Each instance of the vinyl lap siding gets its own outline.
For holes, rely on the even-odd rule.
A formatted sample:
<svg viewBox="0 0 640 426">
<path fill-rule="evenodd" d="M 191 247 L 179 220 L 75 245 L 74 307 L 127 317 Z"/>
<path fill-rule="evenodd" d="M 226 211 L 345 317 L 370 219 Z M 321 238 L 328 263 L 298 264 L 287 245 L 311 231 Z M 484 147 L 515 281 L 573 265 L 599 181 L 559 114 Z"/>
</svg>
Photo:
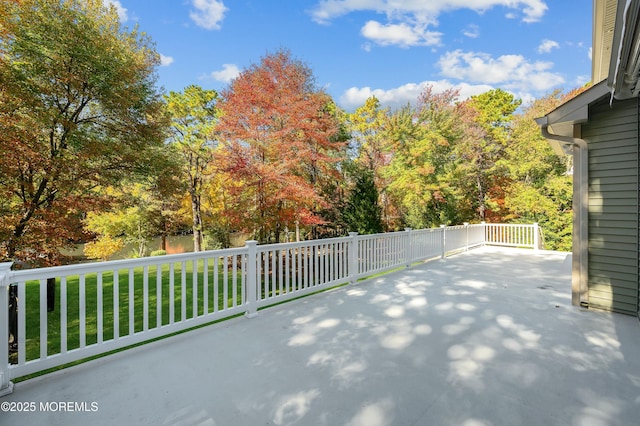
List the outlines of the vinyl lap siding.
<svg viewBox="0 0 640 426">
<path fill-rule="evenodd" d="M 636 99 L 615 103 L 612 109 L 607 101 L 594 106 L 590 110 L 590 122 L 582 127 L 582 137 L 589 142 L 589 305 L 591 307 L 635 315 L 640 302 L 638 293 L 639 253 L 638 247 L 639 235 L 638 199 L 639 195 L 638 176 L 638 103 Z"/>
</svg>

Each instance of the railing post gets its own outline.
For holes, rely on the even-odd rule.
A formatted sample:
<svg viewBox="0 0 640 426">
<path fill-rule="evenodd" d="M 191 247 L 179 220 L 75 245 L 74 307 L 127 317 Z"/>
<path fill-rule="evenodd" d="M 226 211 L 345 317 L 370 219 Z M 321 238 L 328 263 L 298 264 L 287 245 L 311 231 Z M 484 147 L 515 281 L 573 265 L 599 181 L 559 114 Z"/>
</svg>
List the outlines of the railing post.
<svg viewBox="0 0 640 426">
<path fill-rule="evenodd" d="M 249 240 L 245 242 L 245 246 L 247 249 L 247 267 L 246 290 L 246 309 L 245 316 L 248 318 L 254 318 L 258 316 L 257 307 L 257 269 L 256 265 L 258 261 L 257 256 L 257 241 L 253 240 Z"/>
<path fill-rule="evenodd" d="M 9 281 L 8 276 L 12 266 L 13 262 L 0 263 L 0 396 L 8 395 L 13 392 L 13 383 L 9 379 L 9 290 Z"/>
<path fill-rule="evenodd" d="M 348 267 L 349 283 L 355 283 L 357 279 L 358 273 L 358 246 L 356 237 L 358 236 L 358 232 L 349 232 L 350 241 L 349 242 L 349 252 Z"/>
<path fill-rule="evenodd" d="M 466 252 L 469 248 L 469 222 L 464 222 L 463 224 L 465 228 L 465 250 Z"/>
<path fill-rule="evenodd" d="M 486 245 L 487 241 L 487 225 L 485 221 L 481 221 L 481 224 L 483 228 L 483 239 L 482 244 L 483 246 Z"/>
<path fill-rule="evenodd" d="M 405 228 L 406 233 L 405 252 L 405 258 L 406 262 L 405 265 L 406 267 L 410 267 L 413 260 L 413 256 L 412 233 L 412 228 Z"/>
<path fill-rule="evenodd" d="M 534 250 L 537 251 L 538 251 L 540 246 L 539 235 L 539 226 L 537 222 L 535 223 L 533 223 L 534 241 Z"/>
<path fill-rule="evenodd" d="M 442 224 L 440 225 L 441 231 L 441 248 L 442 246 L 441 254 L 441 258 L 444 259 L 446 255 L 446 238 L 445 233 L 446 225 Z"/>
</svg>

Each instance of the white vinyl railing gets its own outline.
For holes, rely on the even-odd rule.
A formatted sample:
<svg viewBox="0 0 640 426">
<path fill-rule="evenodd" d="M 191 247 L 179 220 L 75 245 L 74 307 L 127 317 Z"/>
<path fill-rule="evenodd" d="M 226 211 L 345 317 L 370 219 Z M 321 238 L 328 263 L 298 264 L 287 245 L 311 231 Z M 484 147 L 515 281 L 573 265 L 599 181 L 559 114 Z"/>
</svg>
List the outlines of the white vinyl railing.
<svg viewBox="0 0 640 426">
<path fill-rule="evenodd" d="M 495 245 L 518 247 L 532 247 L 536 249 L 541 248 L 540 229 L 537 223 L 531 225 L 527 224 L 492 224 L 485 224 L 485 243 Z"/>
<path fill-rule="evenodd" d="M 254 241 L 247 241 L 244 247 L 203 252 L 15 271 L 11 271 L 11 263 L 0 263 L 0 395 L 12 392 L 11 379 L 34 373 L 236 315 L 257 316 L 258 309 L 375 274 L 485 244 L 494 244 L 538 248 L 538 225 L 498 225 L 485 223 L 370 235 L 351 234 L 347 237 L 279 244 L 259 245 Z M 17 290 L 17 350 L 9 354 L 9 287 Z M 55 280 L 55 304 L 53 311 L 48 310 L 48 280 Z"/>
</svg>

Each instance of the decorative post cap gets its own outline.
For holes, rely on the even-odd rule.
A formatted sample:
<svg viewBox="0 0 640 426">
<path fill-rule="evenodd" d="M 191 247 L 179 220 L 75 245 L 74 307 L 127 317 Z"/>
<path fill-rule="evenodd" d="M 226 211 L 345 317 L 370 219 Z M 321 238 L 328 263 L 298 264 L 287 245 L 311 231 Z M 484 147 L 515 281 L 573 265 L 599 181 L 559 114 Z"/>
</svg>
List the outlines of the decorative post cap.
<svg viewBox="0 0 640 426">
<path fill-rule="evenodd" d="M 8 285 L 8 283 L 6 279 L 7 274 L 11 271 L 11 268 L 14 262 L 1 262 L 0 265 L 0 287 L 2 287 Z"/>
</svg>

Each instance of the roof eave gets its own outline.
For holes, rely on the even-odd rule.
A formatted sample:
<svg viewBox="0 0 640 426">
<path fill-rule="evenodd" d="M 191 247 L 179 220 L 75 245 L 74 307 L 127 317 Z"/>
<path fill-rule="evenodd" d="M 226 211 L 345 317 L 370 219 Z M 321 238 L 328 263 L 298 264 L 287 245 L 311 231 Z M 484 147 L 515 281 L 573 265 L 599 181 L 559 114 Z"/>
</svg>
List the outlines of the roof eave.
<svg viewBox="0 0 640 426">
<path fill-rule="evenodd" d="M 559 106 L 541 118 L 536 120 L 539 125 L 545 124 L 559 128 L 559 124 L 570 125 L 581 124 L 587 122 L 589 117 L 589 106 L 595 102 L 610 94 L 605 79 L 572 99 Z M 543 119 L 544 123 L 538 121 Z"/>
</svg>

